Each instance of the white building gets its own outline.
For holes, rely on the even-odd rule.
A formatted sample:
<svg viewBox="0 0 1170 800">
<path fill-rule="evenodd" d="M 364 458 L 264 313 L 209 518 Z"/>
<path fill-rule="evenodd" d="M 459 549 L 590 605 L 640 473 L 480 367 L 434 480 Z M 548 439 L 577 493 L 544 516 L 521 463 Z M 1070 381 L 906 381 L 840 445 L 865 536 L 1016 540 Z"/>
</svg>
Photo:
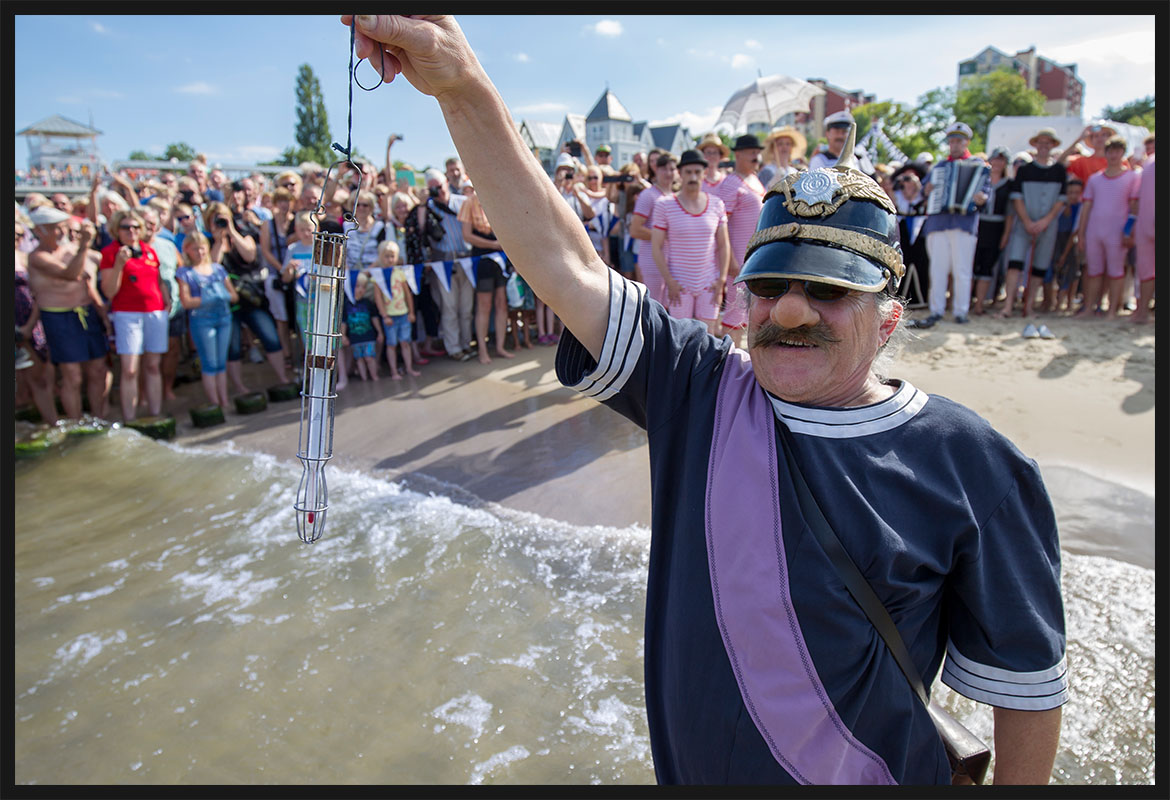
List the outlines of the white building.
<svg viewBox="0 0 1170 800">
<path fill-rule="evenodd" d="M 521 135 L 530 148 L 537 152 L 547 171 L 552 172 L 556 157 L 566 143 L 574 139 L 582 141 L 592 155 L 602 144 L 610 146 L 615 167 L 629 163 L 636 152 L 646 152 L 657 146 L 678 155 L 684 150 L 694 146 L 694 139 L 687 127 L 677 124 L 651 126 L 645 121 L 635 122 L 629 112 L 613 92 L 607 88 L 587 115 L 570 113 L 565 115 L 550 149 L 542 144 L 548 141 L 549 128 L 558 129 L 555 125 L 522 120 L 520 124 Z"/>
</svg>

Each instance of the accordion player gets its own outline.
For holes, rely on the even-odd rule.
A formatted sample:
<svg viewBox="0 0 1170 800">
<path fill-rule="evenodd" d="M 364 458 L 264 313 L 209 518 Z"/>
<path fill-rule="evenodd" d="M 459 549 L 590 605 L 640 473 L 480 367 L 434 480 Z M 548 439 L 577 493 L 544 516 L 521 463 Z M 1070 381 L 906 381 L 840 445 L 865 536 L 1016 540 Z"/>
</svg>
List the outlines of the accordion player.
<svg viewBox="0 0 1170 800">
<path fill-rule="evenodd" d="M 979 192 L 990 172 L 990 165 L 979 159 L 970 158 L 943 162 L 932 167 L 928 174 L 928 183 L 933 186 L 927 198 L 925 211 L 928 216 L 946 213 L 961 214 L 972 214 L 976 212 L 975 194 Z"/>
</svg>

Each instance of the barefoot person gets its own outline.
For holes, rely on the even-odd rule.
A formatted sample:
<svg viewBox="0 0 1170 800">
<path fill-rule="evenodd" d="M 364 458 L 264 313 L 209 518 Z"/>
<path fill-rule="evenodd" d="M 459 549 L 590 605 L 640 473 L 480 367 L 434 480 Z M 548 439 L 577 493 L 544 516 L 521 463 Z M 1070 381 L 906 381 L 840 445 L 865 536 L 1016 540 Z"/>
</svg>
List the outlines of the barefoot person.
<svg viewBox="0 0 1170 800">
<path fill-rule="evenodd" d="M 76 420 L 82 415 L 81 386 L 84 378 L 91 414 L 102 419 L 107 415 L 107 363 L 109 324 L 99 309 L 100 300 L 95 289 L 97 257 L 89 248 L 96 237 L 96 228 L 90 220 L 83 223 L 77 242 L 71 244 L 68 234 L 69 215 L 49 206 L 42 206 L 29 213 L 39 245 L 28 257 L 29 287 L 38 305 L 51 359 L 61 372 L 60 397 L 65 416 Z"/>
<path fill-rule="evenodd" d="M 897 249 L 895 208 L 873 181 L 846 163 L 789 177 L 767 201 L 739 278 L 749 290 L 749 352 L 739 351 L 695 321 L 673 318 L 637 284 L 604 266 L 584 230 L 521 139 L 510 114 L 452 17 L 356 17 L 356 53 L 379 70 L 384 50 L 384 81 L 400 72 L 419 90 L 435 97 L 501 244 L 530 284 L 561 316 L 567 329 L 556 356 L 560 380 L 608 405 L 647 429 L 651 462 L 652 520 L 644 650 L 646 706 L 655 771 L 661 783 L 951 783 L 949 761 L 927 710 L 812 534 L 788 464 L 793 459 L 837 535 L 895 621 L 918 673 L 933 677 L 941 665 L 946 684 L 995 707 L 996 783 L 1046 783 L 1052 771 L 1067 683 L 1056 519 L 1036 465 L 971 410 L 887 376 L 875 360 L 897 328 L 903 307 L 892 297 L 904 269 Z"/>
<path fill-rule="evenodd" d="M 161 273 L 161 264 L 155 251 L 142 237 L 147 226 L 135 210 L 117 211 L 110 219 L 109 228 L 115 240 L 102 250 L 99 271 L 102 293 L 109 298 L 118 356 L 121 367 L 119 389 L 123 421 L 136 420 L 140 395 L 139 370 L 143 371 L 147 408 L 151 416 L 158 416 L 162 410 L 163 395 L 161 361 L 169 346 L 169 326 L 170 290 Z"/>
<path fill-rule="evenodd" d="M 1107 164 L 1104 169 L 1091 175 L 1085 185 L 1077 235 L 1079 247 L 1084 254 L 1084 306 L 1075 316 L 1082 318 L 1093 315 L 1103 297 L 1103 281 L 1107 279 L 1108 306 L 1105 317 L 1115 318 L 1120 308 L 1124 281 L 1126 252 L 1133 245 L 1131 231 L 1126 230 L 1129 217 L 1136 214 L 1140 190 L 1140 174 L 1126 169 L 1123 163 L 1127 143 L 1120 137 L 1113 137 L 1103 146 Z"/>
</svg>

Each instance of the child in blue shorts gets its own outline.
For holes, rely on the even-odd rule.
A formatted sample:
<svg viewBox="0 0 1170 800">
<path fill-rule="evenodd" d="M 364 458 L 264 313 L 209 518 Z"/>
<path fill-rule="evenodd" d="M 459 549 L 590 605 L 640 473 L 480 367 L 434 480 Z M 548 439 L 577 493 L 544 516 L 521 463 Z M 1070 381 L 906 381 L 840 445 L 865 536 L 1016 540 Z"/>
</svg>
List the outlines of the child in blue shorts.
<svg viewBox="0 0 1170 800">
<path fill-rule="evenodd" d="M 396 242 L 388 239 L 379 244 L 377 269 L 392 269 L 387 285 L 390 295 L 386 300 L 383 315 L 386 339 L 386 356 L 392 379 L 398 380 L 402 377 L 397 368 L 395 345 L 401 351 L 404 371 L 411 376 L 420 376 L 419 372 L 412 367 L 412 328 L 416 318 L 412 293 L 403 267 L 399 265 L 399 251 Z"/>
<path fill-rule="evenodd" d="M 343 346 L 350 346 L 353 358 L 356 363 L 360 378 L 364 381 L 378 378 L 376 350 L 383 337 L 382 323 L 373 300 L 366 296 L 369 287 L 370 279 L 367 273 L 363 272 L 358 275 L 354 301 L 345 298 L 341 328 Z"/>
</svg>

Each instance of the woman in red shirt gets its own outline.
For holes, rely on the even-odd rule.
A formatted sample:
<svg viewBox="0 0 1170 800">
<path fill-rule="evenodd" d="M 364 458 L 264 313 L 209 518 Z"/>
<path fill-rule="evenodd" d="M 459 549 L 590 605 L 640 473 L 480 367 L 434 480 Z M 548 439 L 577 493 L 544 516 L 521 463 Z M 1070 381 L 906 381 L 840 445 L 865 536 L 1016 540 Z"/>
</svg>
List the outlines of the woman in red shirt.
<svg viewBox="0 0 1170 800">
<path fill-rule="evenodd" d="M 107 227 L 116 239 L 103 249 L 99 270 L 101 291 L 109 300 L 120 365 L 120 396 L 123 420 L 135 420 L 139 398 L 138 393 L 140 364 L 145 376 L 146 399 L 150 415 L 160 415 L 162 402 L 161 357 L 168 349 L 168 311 L 170 307 L 169 290 L 161 276 L 157 254 L 141 237 L 144 227 L 142 219 L 133 209 L 117 211 L 111 217 Z"/>
</svg>

